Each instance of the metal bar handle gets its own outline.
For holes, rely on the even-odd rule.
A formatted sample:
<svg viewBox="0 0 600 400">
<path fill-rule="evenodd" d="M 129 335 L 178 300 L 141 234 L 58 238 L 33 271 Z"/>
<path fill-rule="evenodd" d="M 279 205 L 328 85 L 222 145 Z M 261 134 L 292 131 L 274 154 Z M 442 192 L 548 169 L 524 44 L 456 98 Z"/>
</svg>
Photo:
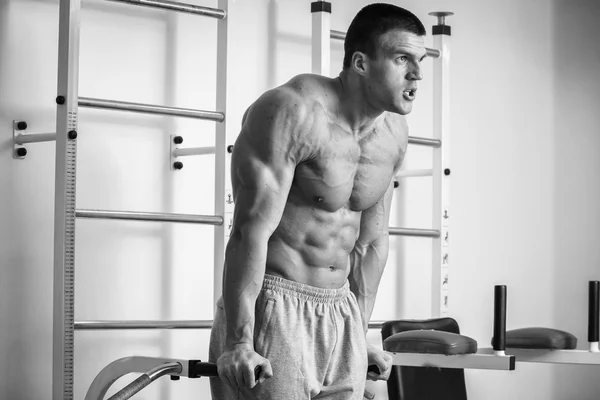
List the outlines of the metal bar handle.
<svg viewBox="0 0 600 400">
<path fill-rule="evenodd" d="M 76 210 L 76 215 L 78 218 L 99 219 L 112 219 L 138 221 L 165 222 L 193 223 L 219 226 L 223 224 L 223 217 L 219 216 L 182 214 L 164 213 L 137 212 L 123 211 L 89 210 L 85 209 Z"/>
<path fill-rule="evenodd" d="M 188 320 L 166 321 L 148 321 L 141 320 L 139 321 L 75 321 L 75 330 L 133 330 L 156 329 L 211 329 L 213 322 L 212 320 Z M 369 329 L 380 329 L 385 321 L 369 321 Z"/>
<path fill-rule="evenodd" d="M 109 400 L 127 400 L 146 387 L 151 383 L 162 376 L 172 373 L 181 373 L 182 369 L 182 364 L 175 362 L 171 363 L 167 363 L 158 366 L 143 374 L 131 383 L 109 398 Z"/>
<path fill-rule="evenodd" d="M 225 118 L 224 114 L 220 112 L 171 107 L 156 105 L 119 101 L 81 97 L 77 100 L 80 107 L 104 109 L 122 111 L 135 112 L 151 114 L 184 117 L 223 122 Z"/>
<path fill-rule="evenodd" d="M 441 141 L 437 139 L 434 139 L 426 138 L 409 136 L 409 138 L 408 143 L 411 144 L 427 146 L 437 148 L 441 147 Z"/>
<path fill-rule="evenodd" d="M 440 238 L 440 230 L 417 229 L 409 228 L 389 227 L 389 235 L 404 236 L 425 237 L 436 238 Z"/>
<path fill-rule="evenodd" d="M 377 321 L 373 320 L 375 321 L 369 321 L 368 326 L 369 329 L 381 329 L 386 321 Z"/>
<path fill-rule="evenodd" d="M 121 390 L 114 395 L 109 398 L 109 400 L 125 400 L 130 398 L 137 393 L 147 386 L 152 382 L 147 374 L 143 374 L 131 383 Z"/>
<path fill-rule="evenodd" d="M 156 329 L 211 329 L 213 320 L 185 320 L 167 321 L 133 320 L 131 321 L 75 321 L 75 330 L 133 330 Z"/>
<path fill-rule="evenodd" d="M 218 377 L 218 371 L 216 363 L 198 361 L 194 360 L 190 360 L 189 371 L 189 378 L 210 377 Z"/>
<path fill-rule="evenodd" d="M 208 155 L 215 154 L 215 146 L 209 147 L 201 147 L 181 148 L 177 148 L 173 150 L 173 157 L 193 156 L 202 155 Z"/>
<path fill-rule="evenodd" d="M 346 35 L 344 32 L 335 30 L 331 30 L 330 33 L 330 35 L 331 39 L 342 40 L 344 40 Z"/>
<path fill-rule="evenodd" d="M 224 10 L 205 7 L 198 6 L 190 4 L 176 2 L 165 0 L 108 0 L 110 1 L 138 6 L 142 6 L 180 12 L 221 19 L 225 18 L 226 14 Z"/>
<path fill-rule="evenodd" d="M 395 177 L 397 179 L 412 177 L 425 177 L 432 176 L 433 174 L 433 170 L 431 169 L 420 169 L 418 170 L 403 170 L 398 172 Z"/>
<path fill-rule="evenodd" d="M 15 138 L 15 143 L 19 145 L 23 145 L 27 143 L 36 143 L 41 142 L 56 141 L 56 133 L 41 133 L 39 134 L 18 134 Z"/>
</svg>

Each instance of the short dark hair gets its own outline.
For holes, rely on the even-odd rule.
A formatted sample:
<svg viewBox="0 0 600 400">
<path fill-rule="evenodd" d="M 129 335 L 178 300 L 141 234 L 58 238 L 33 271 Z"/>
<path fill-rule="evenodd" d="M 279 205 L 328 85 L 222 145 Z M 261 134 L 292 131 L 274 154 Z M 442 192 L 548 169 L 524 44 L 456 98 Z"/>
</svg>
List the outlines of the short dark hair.
<svg viewBox="0 0 600 400">
<path fill-rule="evenodd" d="M 343 69 L 350 67 L 353 54 L 357 51 L 363 52 L 373 59 L 376 55 L 380 36 L 391 30 L 397 29 L 404 30 L 419 36 L 426 35 L 426 30 L 421 21 L 411 12 L 403 8 L 391 4 L 379 3 L 375 3 L 366 6 L 359 11 L 352 21 L 347 31 L 344 43 L 344 49 L 345 53 L 343 63 Z"/>
</svg>

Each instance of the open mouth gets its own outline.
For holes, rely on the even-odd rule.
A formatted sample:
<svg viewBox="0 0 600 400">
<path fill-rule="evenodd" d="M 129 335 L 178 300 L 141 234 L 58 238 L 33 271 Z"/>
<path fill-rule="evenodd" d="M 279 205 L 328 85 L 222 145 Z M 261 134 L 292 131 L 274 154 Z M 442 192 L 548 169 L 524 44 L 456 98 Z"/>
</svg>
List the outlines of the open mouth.
<svg viewBox="0 0 600 400">
<path fill-rule="evenodd" d="M 414 100 L 416 95 L 417 95 L 417 89 L 408 89 L 403 92 L 402 93 L 402 98 L 403 96 L 405 100 L 412 101 Z"/>
<path fill-rule="evenodd" d="M 408 89 L 404 91 L 403 92 L 403 98 L 408 101 L 413 101 L 415 98 L 417 89 Z"/>
</svg>

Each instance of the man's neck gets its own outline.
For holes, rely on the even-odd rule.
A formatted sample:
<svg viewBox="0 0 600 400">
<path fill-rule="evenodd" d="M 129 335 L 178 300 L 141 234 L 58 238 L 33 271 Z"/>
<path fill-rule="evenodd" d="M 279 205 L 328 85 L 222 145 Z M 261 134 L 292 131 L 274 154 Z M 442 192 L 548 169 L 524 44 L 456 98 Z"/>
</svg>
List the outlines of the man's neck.
<svg viewBox="0 0 600 400">
<path fill-rule="evenodd" d="M 347 70 L 343 70 L 336 79 L 338 88 L 340 95 L 340 102 L 339 111 L 341 119 L 347 124 L 347 128 L 356 136 L 359 137 L 372 131 L 375 124 L 384 111 L 376 108 L 368 102 L 368 97 L 359 78 Z"/>
</svg>

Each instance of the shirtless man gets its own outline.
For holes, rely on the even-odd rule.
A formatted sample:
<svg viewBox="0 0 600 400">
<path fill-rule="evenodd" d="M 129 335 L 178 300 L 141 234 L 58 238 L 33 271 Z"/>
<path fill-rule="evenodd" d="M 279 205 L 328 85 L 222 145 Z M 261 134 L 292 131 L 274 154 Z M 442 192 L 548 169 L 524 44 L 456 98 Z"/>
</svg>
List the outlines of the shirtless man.
<svg viewBox="0 0 600 400">
<path fill-rule="evenodd" d="M 217 363 L 220 378 L 211 378 L 212 399 L 250 399 L 277 400 L 300 399 L 363 399 L 366 376 L 373 380 L 389 378 L 392 358 L 380 349 L 367 345 L 365 337 L 388 252 L 388 224 L 393 188 L 393 179 L 401 164 L 407 147 L 408 129 L 404 116 L 411 111 L 421 73 L 421 62 L 427 53 L 424 44 L 425 27 L 412 13 L 390 4 L 374 4 L 364 8 L 356 15 L 347 32 L 343 70 L 336 79 L 308 74 L 295 77 L 287 83 L 263 94 L 245 113 L 240 134 L 235 144 L 231 168 L 235 209 L 231 236 L 227 246 L 222 297 L 219 301 L 211 335 L 210 360 Z M 367 372 L 368 365 L 376 365 L 380 373 Z"/>
</svg>

